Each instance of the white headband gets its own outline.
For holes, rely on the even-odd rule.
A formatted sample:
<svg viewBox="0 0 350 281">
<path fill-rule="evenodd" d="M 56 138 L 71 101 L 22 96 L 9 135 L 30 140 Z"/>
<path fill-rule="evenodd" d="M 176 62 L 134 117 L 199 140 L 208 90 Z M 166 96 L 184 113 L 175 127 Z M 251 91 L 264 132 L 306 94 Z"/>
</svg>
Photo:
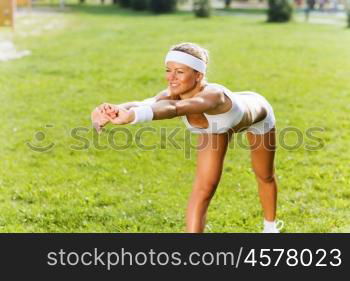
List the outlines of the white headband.
<svg viewBox="0 0 350 281">
<path fill-rule="evenodd" d="M 205 62 L 189 54 L 179 51 L 170 51 L 167 55 L 165 61 L 166 64 L 169 61 L 177 62 L 188 66 L 204 74 L 205 74 L 206 70 L 206 66 Z"/>
</svg>

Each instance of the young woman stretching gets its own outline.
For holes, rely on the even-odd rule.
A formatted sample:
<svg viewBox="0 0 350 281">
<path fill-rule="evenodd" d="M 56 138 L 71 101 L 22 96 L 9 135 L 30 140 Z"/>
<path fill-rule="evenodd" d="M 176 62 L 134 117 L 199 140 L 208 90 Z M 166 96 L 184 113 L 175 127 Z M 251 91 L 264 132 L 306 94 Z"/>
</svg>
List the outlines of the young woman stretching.
<svg viewBox="0 0 350 281">
<path fill-rule="evenodd" d="M 219 183 L 222 172 L 224 160 L 228 145 L 233 133 L 246 130 L 251 152 L 252 167 L 256 177 L 264 218 L 263 233 L 279 233 L 275 220 L 276 216 L 277 186 L 274 170 L 275 142 L 275 119 L 272 107 L 265 98 L 254 92 L 233 92 L 218 84 L 207 83 L 205 76 L 208 60 L 208 51 L 194 43 L 182 43 L 171 48 L 165 59 L 167 88 L 154 97 L 140 102 L 130 102 L 117 105 L 105 103 L 96 108 L 92 113 L 92 119 L 95 129 L 99 131 L 109 122 L 116 125 L 133 124 L 155 120 L 168 119 L 180 116 L 187 127 L 192 132 L 198 134 L 197 169 L 192 191 L 189 199 L 186 217 L 186 232 L 203 232 L 205 227 L 207 209 Z"/>
</svg>

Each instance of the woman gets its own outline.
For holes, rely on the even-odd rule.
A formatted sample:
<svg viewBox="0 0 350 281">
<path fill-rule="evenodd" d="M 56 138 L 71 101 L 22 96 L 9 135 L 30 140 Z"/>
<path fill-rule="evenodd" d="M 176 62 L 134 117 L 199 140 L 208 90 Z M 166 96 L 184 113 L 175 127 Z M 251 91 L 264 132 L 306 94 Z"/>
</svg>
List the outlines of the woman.
<svg viewBox="0 0 350 281">
<path fill-rule="evenodd" d="M 279 233 L 275 220 L 276 214 L 277 186 L 274 171 L 275 139 L 275 117 L 271 106 L 262 96 L 251 92 L 243 92 L 233 93 L 223 86 L 206 82 L 205 75 L 208 62 L 208 51 L 193 43 L 182 43 L 171 48 L 165 59 L 168 88 L 152 98 L 139 102 L 133 102 L 117 105 L 105 103 L 96 108 L 92 115 L 95 128 L 99 131 L 109 122 L 119 125 L 126 124 L 133 124 L 155 120 L 167 119 L 180 116 L 188 129 L 197 134 L 200 145 L 197 154 L 197 170 L 192 192 L 189 199 L 186 217 L 186 232 L 204 232 L 207 209 L 220 180 L 225 156 L 232 133 L 246 130 L 251 152 L 252 165 L 258 184 L 260 200 L 262 205 L 264 217 L 264 233 Z"/>
</svg>

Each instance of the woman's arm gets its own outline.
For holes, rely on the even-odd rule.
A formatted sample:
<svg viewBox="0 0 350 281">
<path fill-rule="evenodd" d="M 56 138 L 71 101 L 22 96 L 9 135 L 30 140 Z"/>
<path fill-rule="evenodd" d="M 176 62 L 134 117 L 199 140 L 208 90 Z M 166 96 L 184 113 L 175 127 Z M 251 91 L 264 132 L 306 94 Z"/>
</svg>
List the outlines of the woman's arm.
<svg viewBox="0 0 350 281">
<path fill-rule="evenodd" d="M 160 100 L 150 105 L 141 106 L 127 110 L 123 108 L 119 108 L 118 115 L 114 118 L 109 118 L 111 123 L 120 125 L 122 124 L 135 123 L 153 120 L 170 119 L 178 116 L 182 116 L 187 114 L 202 113 L 216 108 L 225 103 L 225 96 L 221 89 L 213 88 L 212 87 L 202 91 L 201 94 L 192 98 L 183 100 Z"/>
<path fill-rule="evenodd" d="M 225 103 L 225 97 L 223 92 L 214 88 L 209 90 L 205 90 L 198 96 L 189 99 L 181 100 L 165 100 L 159 101 L 151 105 L 154 114 L 153 119 L 156 120 L 166 119 L 173 118 L 177 116 L 182 116 L 188 114 L 196 114 L 205 112 L 216 108 L 221 105 Z"/>
</svg>

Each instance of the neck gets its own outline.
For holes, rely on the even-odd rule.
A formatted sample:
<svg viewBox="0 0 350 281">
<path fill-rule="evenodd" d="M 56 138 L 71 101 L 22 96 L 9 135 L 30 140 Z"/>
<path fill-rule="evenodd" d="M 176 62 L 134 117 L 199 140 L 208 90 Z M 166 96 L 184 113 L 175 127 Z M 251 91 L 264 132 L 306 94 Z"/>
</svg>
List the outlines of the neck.
<svg viewBox="0 0 350 281">
<path fill-rule="evenodd" d="M 187 99 L 191 98 L 195 96 L 200 92 L 202 91 L 206 83 L 205 84 L 204 80 L 203 80 L 195 84 L 195 86 L 190 90 L 185 93 L 181 94 L 180 95 L 180 99 Z"/>
</svg>

